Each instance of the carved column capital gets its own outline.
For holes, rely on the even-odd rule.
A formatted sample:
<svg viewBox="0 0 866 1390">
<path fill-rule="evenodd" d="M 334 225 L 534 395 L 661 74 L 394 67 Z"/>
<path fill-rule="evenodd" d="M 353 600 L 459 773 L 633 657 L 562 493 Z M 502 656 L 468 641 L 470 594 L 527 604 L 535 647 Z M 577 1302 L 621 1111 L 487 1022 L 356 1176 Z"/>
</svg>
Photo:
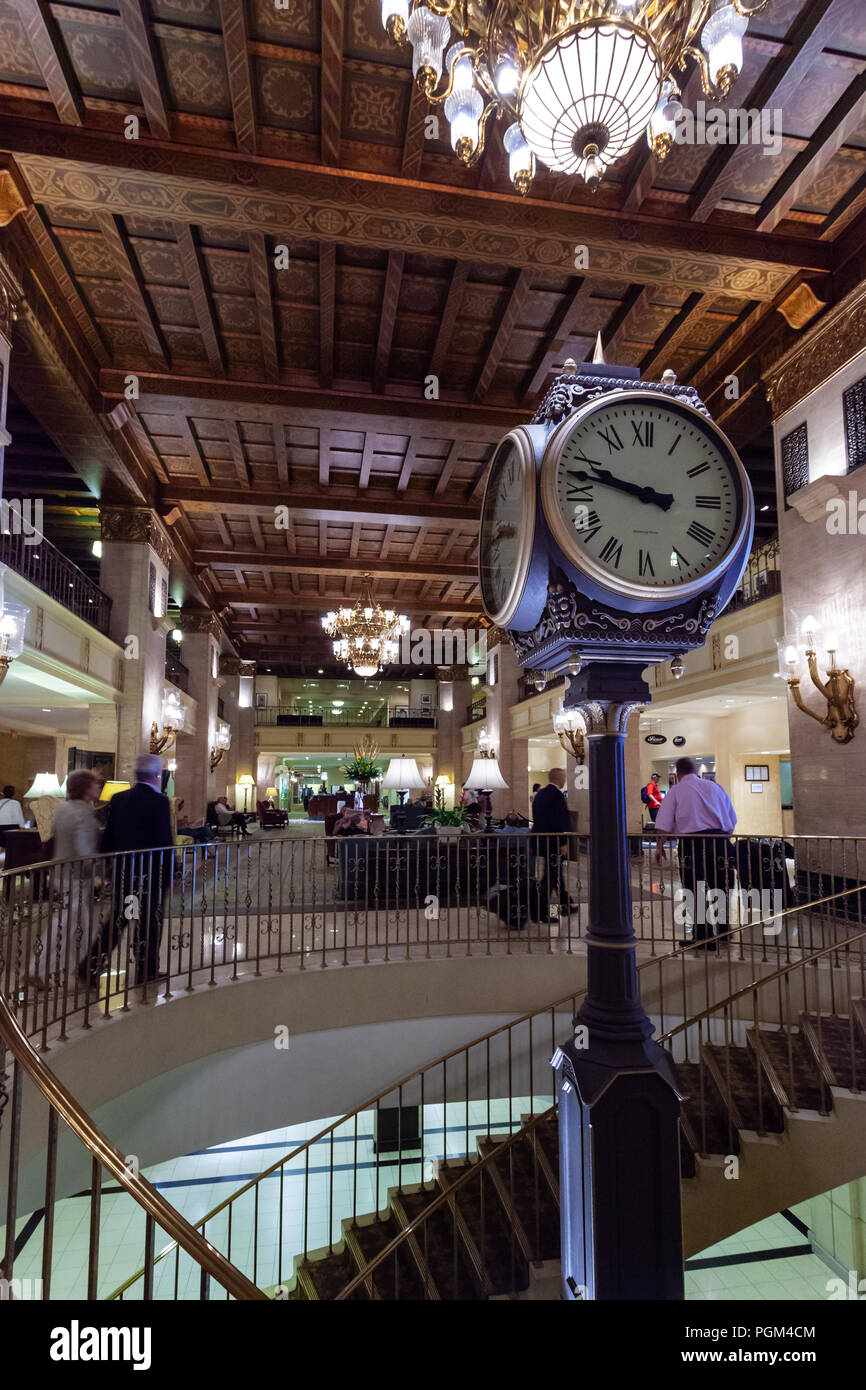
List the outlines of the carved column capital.
<svg viewBox="0 0 866 1390">
<path fill-rule="evenodd" d="M 31 201 L 25 184 L 13 162 L 7 155 L 0 159 L 0 228 L 9 225 L 20 212 L 24 211 Z"/>
<path fill-rule="evenodd" d="M 167 533 L 154 512 L 147 507 L 105 505 L 100 507 L 100 522 L 103 541 L 113 541 L 149 544 L 162 562 L 170 567 L 173 553 L 171 542 Z"/>
<path fill-rule="evenodd" d="M 627 701 L 619 703 L 595 700 L 579 700 L 567 707 L 579 710 L 586 723 L 587 736 L 618 734 L 625 734 L 629 720 L 635 712 L 642 712 L 645 708 L 645 704 L 635 701 Z"/>
<path fill-rule="evenodd" d="M 206 633 L 212 636 L 218 641 L 224 636 L 224 630 L 217 614 L 205 609 L 180 612 L 180 627 L 182 632 L 196 634 Z"/>
</svg>

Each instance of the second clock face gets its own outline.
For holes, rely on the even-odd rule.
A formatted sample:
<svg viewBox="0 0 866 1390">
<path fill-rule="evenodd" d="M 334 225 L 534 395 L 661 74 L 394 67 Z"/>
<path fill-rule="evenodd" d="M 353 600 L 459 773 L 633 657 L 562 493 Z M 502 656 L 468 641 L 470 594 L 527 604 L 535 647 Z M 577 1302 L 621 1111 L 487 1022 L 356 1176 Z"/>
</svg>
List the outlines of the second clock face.
<svg viewBox="0 0 866 1390">
<path fill-rule="evenodd" d="M 566 431 L 554 456 L 547 461 L 546 508 L 555 510 L 554 530 L 570 552 L 575 546 L 589 568 L 613 587 L 633 585 L 656 591 L 698 583 L 721 564 L 735 542 L 742 524 L 743 494 L 735 461 L 720 435 L 697 412 L 642 393 L 624 393 L 581 413 L 574 429 Z"/>
</svg>

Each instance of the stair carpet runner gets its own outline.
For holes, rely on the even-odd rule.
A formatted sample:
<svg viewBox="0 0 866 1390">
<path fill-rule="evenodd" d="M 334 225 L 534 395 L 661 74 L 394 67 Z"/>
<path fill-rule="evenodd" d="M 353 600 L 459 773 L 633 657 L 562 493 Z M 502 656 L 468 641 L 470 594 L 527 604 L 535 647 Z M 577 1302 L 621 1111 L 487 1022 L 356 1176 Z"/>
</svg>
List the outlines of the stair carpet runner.
<svg viewBox="0 0 866 1390">
<path fill-rule="evenodd" d="M 560 1259 L 558 1122 L 551 1116 L 525 1122 L 514 1142 L 459 1189 L 453 1203 L 445 1202 L 352 1292 L 352 1299 L 411 1300 L 482 1300 L 527 1289 L 531 1263 Z M 682 1089 L 688 1092 L 681 1111 L 681 1173 L 685 1180 L 695 1177 L 697 1155 L 725 1155 L 739 1152 L 739 1130 L 781 1134 L 785 1127 L 785 1109 L 832 1112 L 832 1086 L 858 1091 L 866 1084 L 866 1000 L 853 1002 L 851 1017 L 801 1015 L 796 1029 L 749 1028 L 745 1045 L 704 1044 L 699 1061 L 679 1062 L 677 1070 Z M 435 1182 L 391 1189 L 386 1213 L 344 1220 L 342 1247 L 297 1259 L 292 1300 L 331 1300 L 450 1185 L 504 1141 L 505 1134 L 479 1137 L 476 1156 L 441 1164 Z"/>
</svg>

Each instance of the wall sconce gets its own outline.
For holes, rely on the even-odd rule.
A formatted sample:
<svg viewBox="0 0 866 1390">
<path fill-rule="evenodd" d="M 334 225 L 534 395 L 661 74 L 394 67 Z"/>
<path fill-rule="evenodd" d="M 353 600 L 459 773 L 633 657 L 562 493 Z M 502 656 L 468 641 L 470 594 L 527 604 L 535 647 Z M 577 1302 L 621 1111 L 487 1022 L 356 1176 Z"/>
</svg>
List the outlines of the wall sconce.
<svg viewBox="0 0 866 1390">
<path fill-rule="evenodd" d="M 816 620 L 810 616 L 804 620 L 801 644 L 786 635 L 778 644 L 780 673 L 787 682 L 795 703 L 800 710 L 829 729 L 833 740 L 843 744 L 852 741 L 859 719 L 854 698 L 855 682 L 848 670 L 837 666 L 836 658 L 838 639 L 834 634 L 827 634 L 823 642 L 828 655 L 827 681 L 820 678 L 816 653 Z M 804 654 L 813 684 L 827 702 L 827 710 L 825 715 L 812 711 L 805 703 L 800 692 L 800 676 L 797 672 Z"/>
<path fill-rule="evenodd" d="M 488 734 L 486 728 L 482 727 L 478 732 L 477 738 L 478 750 L 478 756 L 485 758 L 496 758 L 495 750 L 490 743 Z"/>
<path fill-rule="evenodd" d="M 211 747 L 209 758 L 210 771 L 213 772 L 223 759 L 231 744 L 231 727 L 226 723 L 222 723 L 217 727 L 215 747 Z"/>
<path fill-rule="evenodd" d="M 155 754 L 161 754 L 174 744 L 177 736 L 182 730 L 185 719 L 185 711 L 177 694 L 173 691 L 165 696 L 163 704 L 163 728 L 161 736 L 156 720 L 152 723 L 150 738 L 150 753 Z"/>
<path fill-rule="evenodd" d="M 5 679 L 12 661 L 23 653 L 26 624 L 30 609 L 16 604 L 7 603 L 3 605 L 0 621 L 0 685 Z"/>
<path fill-rule="evenodd" d="M 553 728 L 565 753 L 570 752 L 579 764 L 584 764 L 586 753 L 584 737 L 585 731 L 582 720 L 577 710 L 560 708 L 553 716 Z"/>
</svg>

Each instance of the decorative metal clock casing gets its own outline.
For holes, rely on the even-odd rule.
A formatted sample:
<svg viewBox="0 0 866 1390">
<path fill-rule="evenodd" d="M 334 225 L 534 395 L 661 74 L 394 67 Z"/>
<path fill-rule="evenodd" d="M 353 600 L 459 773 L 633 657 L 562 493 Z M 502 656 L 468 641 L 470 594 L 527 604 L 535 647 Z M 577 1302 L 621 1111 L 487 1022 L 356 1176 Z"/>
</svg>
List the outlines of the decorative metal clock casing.
<svg viewBox="0 0 866 1390">
<path fill-rule="evenodd" d="M 735 451 L 694 390 L 668 382 L 643 384 L 634 369 L 584 365 L 580 373 L 557 378 L 530 424 L 509 432 L 496 452 L 485 492 L 479 553 L 483 602 L 492 621 L 508 630 L 522 665 L 559 671 L 592 660 L 654 664 L 703 645 L 708 628 L 733 595 L 747 561 L 755 524 L 750 482 Z"/>
</svg>

